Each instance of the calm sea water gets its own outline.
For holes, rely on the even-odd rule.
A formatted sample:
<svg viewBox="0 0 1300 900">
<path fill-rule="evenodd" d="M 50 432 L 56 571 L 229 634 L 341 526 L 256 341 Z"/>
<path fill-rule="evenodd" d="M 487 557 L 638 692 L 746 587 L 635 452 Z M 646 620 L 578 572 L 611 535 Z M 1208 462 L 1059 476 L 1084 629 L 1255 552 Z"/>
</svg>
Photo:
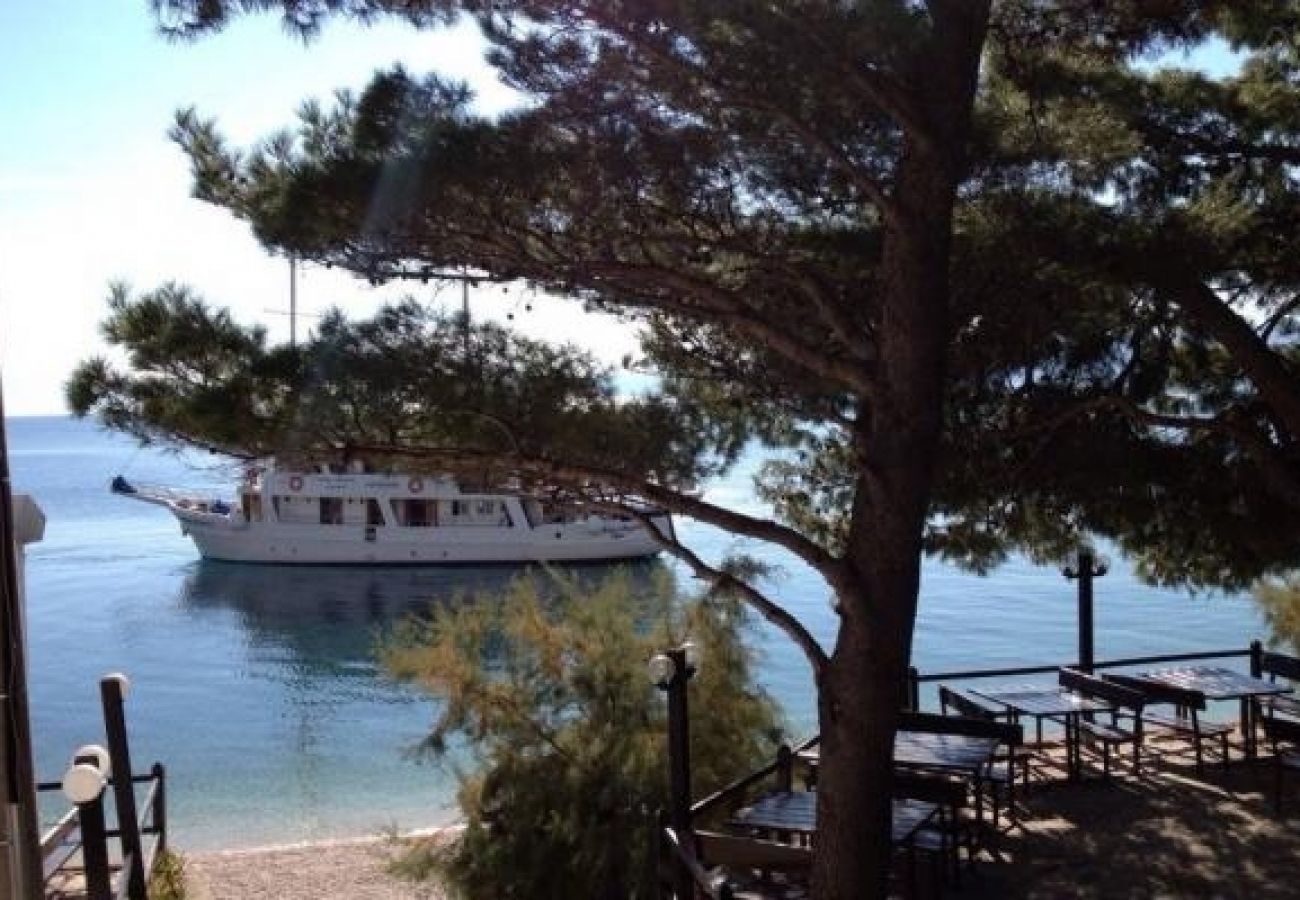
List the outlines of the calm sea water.
<svg viewBox="0 0 1300 900">
<path fill-rule="evenodd" d="M 177 845 L 193 849 L 287 842 L 437 824 L 455 816 L 450 771 L 414 759 L 411 752 L 436 713 L 436 700 L 385 679 L 373 660 L 376 635 L 397 619 L 468 590 L 500 588 L 514 573 L 508 569 L 324 569 L 247 566 L 202 562 L 169 513 L 109 494 L 106 483 L 119 471 L 139 480 L 205 487 L 228 497 L 235 473 L 207 458 L 137 450 L 130 441 L 65 418 L 18 418 L 7 421 L 15 491 L 32 494 L 48 518 L 44 540 L 27 548 L 31 701 L 39 778 L 58 779 L 74 747 L 102 740 L 97 682 L 105 672 L 126 671 L 134 681 L 128 712 L 137 769 L 159 759 L 169 766 L 171 819 Z M 922 670 L 1065 662 L 1075 654 L 1073 588 L 1056 571 L 1020 561 L 982 579 L 935 563 L 926 565 L 914 658 Z M 1097 585 L 1097 651 L 1099 658 L 1233 647 L 1265 635 L 1262 618 L 1248 598 L 1192 596 L 1145 587 L 1119 566 Z M 811 680 L 801 657 L 783 638 L 759 627 L 752 638 L 762 654 L 762 682 L 782 702 L 794 733 L 810 730 L 814 715 Z M 803 566 L 767 554 L 782 567 L 770 586 L 823 641 L 831 641 L 836 623 L 822 582 Z M 757 511 L 749 491 L 751 468 L 744 466 L 710 492 L 715 499 Z M 758 551 L 706 527 L 682 523 L 681 530 L 708 555 L 731 549 Z"/>
</svg>

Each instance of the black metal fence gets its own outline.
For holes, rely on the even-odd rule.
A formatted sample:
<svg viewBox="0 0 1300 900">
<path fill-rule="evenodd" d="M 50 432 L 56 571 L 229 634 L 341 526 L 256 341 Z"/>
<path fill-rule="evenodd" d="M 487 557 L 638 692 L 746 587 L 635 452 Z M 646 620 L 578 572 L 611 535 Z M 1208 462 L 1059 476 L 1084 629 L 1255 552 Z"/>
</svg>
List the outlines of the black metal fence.
<svg viewBox="0 0 1300 900">
<path fill-rule="evenodd" d="M 158 860 L 167 851 L 166 774 L 163 764 L 155 762 L 147 774 L 132 773 L 124 710 L 126 676 L 111 675 L 100 682 L 108 749 L 90 745 L 77 750 L 63 781 L 38 783 L 37 792 L 60 791 L 75 805 L 47 831 L 41 841 L 43 880 L 47 894 L 59 876 L 75 880 L 79 872 L 86 900 L 147 900 L 148 881 Z M 117 827 L 107 828 L 105 794 L 111 788 Z M 137 805 L 138 785 L 147 785 L 143 802 Z M 68 890 L 68 884 L 59 884 L 60 896 Z"/>
<path fill-rule="evenodd" d="M 909 670 L 906 703 L 910 709 L 919 710 L 921 705 L 920 688 L 921 684 L 948 681 L 964 681 L 995 678 L 1050 674 L 1057 672 L 1061 664 L 949 671 L 930 673 L 920 673 L 914 666 Z M 1107 669 L 1231 658 L 1248 658 L 1251 676 L 1260 677 L 1263 646 L 1257 639 L 1245 648 L 1209 651 L 1203 651 L 1122 658 L 1093 662 L 1092 669 Z"/>
</svg>

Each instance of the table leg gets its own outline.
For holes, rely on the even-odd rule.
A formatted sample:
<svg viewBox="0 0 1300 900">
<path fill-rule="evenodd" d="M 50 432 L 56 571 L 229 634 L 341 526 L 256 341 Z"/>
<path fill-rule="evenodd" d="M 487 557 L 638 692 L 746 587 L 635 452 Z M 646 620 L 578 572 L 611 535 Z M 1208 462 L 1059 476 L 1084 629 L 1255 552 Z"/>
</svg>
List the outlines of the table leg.
<svg viewBox="0 0 1300 900">
<path fill-rule="evenodd" d="M 1252 698 L 1244 695 L 1240 700 L 1241 706 L 1241 717 L 1243 733 L 1243 753 L 1249 761 L 1256 757 L 1254 704 Z"/>
<path fill-rule="evenodd" d="M 1072 781 L 1080 781 L 1082 772 L 1081 749 L 1080 745 L 1081 735 L 1076 714 L 1067 714 L 1065 720 L 1067 751 L 1067 780 Z"/>
<path fill-rule="evenodd" d="M 1071 716 L 1067 714 L 1061 718 L 1064 728 L 1064 733 L 1066 757 L 1066 779 L 1071 782 L 1075 780 L 1074 739 Z"/>
</svg>

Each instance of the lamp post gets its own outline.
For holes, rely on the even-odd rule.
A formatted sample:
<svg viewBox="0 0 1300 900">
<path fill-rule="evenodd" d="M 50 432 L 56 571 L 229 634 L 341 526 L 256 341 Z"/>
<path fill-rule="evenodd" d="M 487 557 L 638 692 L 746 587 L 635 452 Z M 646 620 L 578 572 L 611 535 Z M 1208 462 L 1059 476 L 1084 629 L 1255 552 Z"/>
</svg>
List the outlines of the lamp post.
<svg viewBox="0 0 1300 900">
<path fill-rule="evenodd" d="M 109 753 L 98 745 L 88 745 L 80 748 L 74 753 L 71 764 L 62 781 L 62 789 L 66 797 L 77 806 L 81 841 L 82 860 L 88 900 L 109 900 L 112 896 L 106 829 L 102 796 L 108 783 L 111 764 Z"/>
<path fill-rule="evenodd" d="M 1078 665 L 1081 670 L 1090 673 L 1094 670 L 1094 629 L 1093 578 L 1105 576 L 1109 568 L 1109 560 L 1103 556 L 1098 556 L 1092 548 L 1081 546 L 1062 568 L 1062 573 L 1068 580 L 1078 580 Z"/>
<path fill-rule="evenodd" d="M 668 714 L 668 749 L 670 780 L 670 822 L 680 845 L 686 848 L 691 830 L 691 804 L 687 683 L 699 669 L 698 651 L 694 644 L 686 643 L 654 657 L 648 662 L 651 681 L 667 694 Z M 694 894 L 689 872 L 679 866 L 677 872 L 675 890 L 679 898 L 689 898 Z"/>
</svg>

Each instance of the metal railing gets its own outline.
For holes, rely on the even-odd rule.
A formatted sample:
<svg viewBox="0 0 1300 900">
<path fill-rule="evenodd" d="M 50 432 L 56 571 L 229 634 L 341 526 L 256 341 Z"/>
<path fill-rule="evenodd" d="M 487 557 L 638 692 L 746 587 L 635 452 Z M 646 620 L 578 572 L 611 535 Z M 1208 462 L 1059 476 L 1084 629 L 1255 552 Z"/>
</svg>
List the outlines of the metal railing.
<svg viewBox="0 0 1300 900">
<path fill-rule="evenodd" d="M 702 862 L 698 859 L 693 850 L 682 841 L 670 826 L 663 826 L 659 833 L 667 853 L 669 865 L 682 867 L 688 872 L 697 897 L 703 897 L 709 900 L 733 900 L 735 895 L 733 886 L 726 880 L 717 880 L 710 877 Z M 695 900 L 695 898 L 678 898 L 678 900 Z"/>
<path fill-rule="evenodd" d="M 1050 674 L 1056 673 L 1061 668 L 1060 664 L 1019 667 L 1012 667 L 921 673 L 914 667 L 909 670 L 906 701 L 911 709 L 920 709 L 920 688 L 921 684 L 945 681 L 964 681 L 995 678 Z M 1137 666 L 1232 658 L 1249 658 L 1252 677 L 1260 677 L 1263 651 L 1262 643 L 1256 639 L 1246 648 L 1166 654 L 1121 658 L 1094 662 L 1093 669 L 1110 669 Z"/>
<path fill-rule="evenodd" d="M 792 787 L 794 766 L 797 754 L 818 742 L 819 736 L 813 736 L 792 747 L 782 744 L 771 762 L 691 804 L 689 813 L 692 822 L 719 807 L 744 798 L 750 789 L 765 779 L 772 776 L 777 790 L 789 791 Z M 698 856 L 690 842 L 684 842 L 669 825 L 659 825 L 657 832 L 664 854 L 664 861 L 668 870 L 685 870 L 698 896 L 713 900 L 731 900 L 736 889 L 725 879 L 710 878 L 703 862 Z M 676 896 L 672 890 L 665 896 Z"/>
<path fill-rule="evenodd" d="M 103 791 L 113 786 L 112 778 L 106 778 L 100 793 L 86 802 L 76 804 L 45 832 L 41 840 L 41 853 L 44 869 L 42 882 L 48 886 L 57 874 L 71 870 L 79 853 L 82 859 L 78 867 L 85 874 L 87 900 L 120 900 L 129 896 L 134 858 L 133 852 L 126 852 L 117 867 L 111 866 L 108 842 L 123 835 L 122 824 L 112 829 L 104 827 Z M 158 859 L 167 850 L 166 772 L 163 764 L 155 763 L 148 774 L 133 775 L 132 785 L 149 784 L 135 828 L 136 835 L 149 838 L 147 847 L 142 847 L 142 869 L 146 883 L 152 874 Z M 36 787 L 38 792 L 63 791 L 62 782 L 41 782 Z M 121 876 L 116 888 L 111 887 L 114 874 Z"/>
<path fill-rule="evenodd" d="M 135 774 L 132 769 L 124 706 L 130 683 L 126 676 L 115 672 L 100 680 L 100 693 L 108 748 L 88 744 L 75 751 L 62 781 L 38 783 L 37 791 L 61 791 L 75 806 L 48 831 L 40 843 L 45 888 L 58 873 L 72 870 L 73 861 L 79 855 L 87 900 L 147 900 L 148 881 L 167 846 L 166 773 L 161 763 L 155 763 L 147 774 Z M 118 827 L 109 830 L 105 823 L 104 793 L 111 788 Z M 114 890 L 109 841 L 117 839 L 119 884 Z M 149 785 L 143 804 L 137 807 L 136 785 Z M 147 848 L 141 841 L 146 837 L 150 839 Z"/>
</svg>

